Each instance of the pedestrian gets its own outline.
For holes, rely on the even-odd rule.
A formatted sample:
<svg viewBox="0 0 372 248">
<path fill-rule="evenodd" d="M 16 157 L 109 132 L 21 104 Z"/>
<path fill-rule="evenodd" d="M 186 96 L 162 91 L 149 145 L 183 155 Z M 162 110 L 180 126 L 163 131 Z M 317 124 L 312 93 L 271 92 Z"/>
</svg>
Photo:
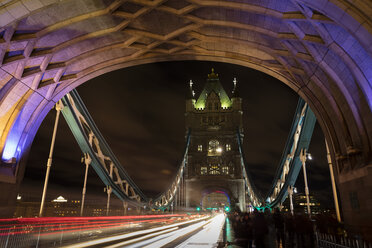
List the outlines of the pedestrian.
<svg viewBox="0 0 372 248">
<path fill-rule="evenodd" d="M 253 233 L 254 239 L 256 246 L 256 248 L 265 248 L 265 237 L 268 233 L 268 227 L 263 213 L 258 212 L 258 210 L 256 209 L 254 210 L 253 227 Z"/>
<path fill-rule="evenodd" d="M 285 241 L 284 220 L 283 216 L 280 212 L 280 208 L 276 208 L 273 215 L 273 219 L 276 235 L 277 247 L 280 247 L 280 244 L 282 244 L 282 247 L 285 247 Z"/>
</svg>

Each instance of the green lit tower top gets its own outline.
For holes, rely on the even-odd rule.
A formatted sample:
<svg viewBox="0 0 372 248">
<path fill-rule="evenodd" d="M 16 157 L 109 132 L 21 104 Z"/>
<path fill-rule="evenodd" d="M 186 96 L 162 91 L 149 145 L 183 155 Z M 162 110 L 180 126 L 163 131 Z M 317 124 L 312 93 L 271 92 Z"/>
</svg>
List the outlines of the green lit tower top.
<svg viewBox="0 0 372 248">
<path fill-rule="evenodd" d="M 195 104 L 195 108 L 200 110 L 205 109 L 208 96 L 213 92 L 217 95 L 220 101 L 221 108 L 224 109 L 230 108 L 232 106 L 232 102 L 226 93 L 222 86 L 218 77 L 218 74 L 215 73 L 213 67 L 212 70 L 211 74 L 208 74 L 208 78 L 204 88 Z"/>
<path fill-rule="evenodd" d="M 229 129 L 235 132 L 239 127 L 242 134 L 242 126 L 242 100 L 238 94 L 237 83 L 236 79 L 234 77 L 234 86 L 231 99 L 224 89 L 219 79 L 218 74 L 215 73 L 213 67 L 211 72 L 208 76 L 206 82 L 202 91 L 197 99 L 195 99 L 195 94 L 192 88 L 193 83 L 190 79 L 190 89 L 186 101 L 186 129 L 192 128 L 194 131 L 203 129 L 214 130 L 225 130 Z"/>
</svg>

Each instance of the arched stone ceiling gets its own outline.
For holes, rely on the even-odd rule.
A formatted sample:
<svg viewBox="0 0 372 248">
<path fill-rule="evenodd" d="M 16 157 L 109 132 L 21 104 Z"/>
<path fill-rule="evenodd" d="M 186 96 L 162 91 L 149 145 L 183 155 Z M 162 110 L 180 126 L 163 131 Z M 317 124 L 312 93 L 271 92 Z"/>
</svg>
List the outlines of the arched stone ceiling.
<svg viewBox="0 0 372 248">
<path fill-rule="evenodd" d="M 330 144 L 334 160 L 338 162 L 338 172 L 371 164 L 372 120 L 371 112 L 372 100 L 372 3 L 368 0 L 351 1 L 343 0 L 237 0 L 231 1 L 201 0 L 39 0 L 0 1 L 0 148 L 3 160 L 12 157 L 20 159 L 31 143 L 38 127 L 45 116 L 59 98 L 75 87 L 94 77 L 113 70 L 139 64 L 170 60 L 208 60 L 234 63 L 260 70 L 277 78 L 288 85 L 307 101 L 315 113 Z"/>
</svg>

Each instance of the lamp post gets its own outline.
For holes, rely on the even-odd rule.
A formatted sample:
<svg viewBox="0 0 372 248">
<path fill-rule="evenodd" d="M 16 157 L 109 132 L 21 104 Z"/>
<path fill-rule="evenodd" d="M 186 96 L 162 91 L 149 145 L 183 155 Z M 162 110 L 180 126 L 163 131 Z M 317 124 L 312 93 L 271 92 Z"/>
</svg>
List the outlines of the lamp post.
<svg viewBox="0 0 372 248">
<path fill-rule="evenodd" d="M 341 222 L 341 217 L 339 208 L 337 192 L 334 175 L 333 169 L 330 152 L 327 141 L 325 139 L 325 143 L 327 152 L 327 159 L 329 167 L 331 179 L 333 194 L 335 207 L 336 213 L 337 218 L 338 222 Z"/>
<path fill-rule="evenodd" d="M 307 210 L 310 217 L 311 215 L 310 205 L 309 196 L 309 190 L 307 181 L 306 166 L 306 161 L 307 159 L 311 160 L 312 158 L 310 154 L 306 152 L 306 149 L 302 149 L 301 148 L 300 159 L 302 163 L 303 172 L 304 176 L 305 190 L 306 199 L 307 203 Z"/>
<path fill-rule="evenodd" d="M 63 107 L 61 100 L 57 102 L 55 106 L 57 112 L 55 121 L 51 144 L 50 151 L 47 163 L 47 168 L 44 185 L 42 196 L 40 209 L 39 213 L 39 217 L 42 217 L 43 213 L 44 206 L 49 177 L 51 165 L 52 165 L 52 158 L 54 147 L 56 135 L 58 124 L 60 113 Z"/>
<path fill-rule="evenodd" d="M 87 177 L 89 166 L 92 160 L 88 153 L 85 153 L 83 159 L 82 157 L 82 162 L 84 162 L 86 166 L 85 173 L 84 183 L 83 187 L 82 196 L 81 207 L 80 216 L 83 216 L 84 205 L 85 201 L 86 189 Z"/>
<path fill-rule="evenodd" d="M 292 186 L 288 186 L 288 190 L 290 202 L 290 211 L 292 216 L 294 215 L 293 206 L 293 193 L 294 187 Z"/>
</svg>

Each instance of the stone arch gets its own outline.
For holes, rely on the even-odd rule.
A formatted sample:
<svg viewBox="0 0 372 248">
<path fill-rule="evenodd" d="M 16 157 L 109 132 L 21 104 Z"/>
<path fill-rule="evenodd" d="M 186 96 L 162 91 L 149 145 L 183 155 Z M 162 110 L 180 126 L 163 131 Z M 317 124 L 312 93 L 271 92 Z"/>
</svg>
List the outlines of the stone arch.
<svg viewBox="0 0 372 248">
<path fill-rule="evenodd" d="M 228 205 L 230 207 L 232 202 L 231 199 L 232 194 L 230 190 L 224 188 L 218 187 L 220 186 L 216 186 L 214 187 L 210 187 L 203 189 L 202 194 L 201 193 L 202 197 L 201 202 L 203 202 L 204 198 L 208 195 L 214 193 L 223 194 L 225 195 L 227 199 Z M 201 205 L 203 205 L 202 203 Z M 203 207 L 205 207 L 204 205 Z"/>
<path fill-rule="evenodd" d="M 206 60 L 233 63 L 253 68 L 276 77 L 294 90 L 307 101 L 315 113 L 329 144 L 340 186 L 343 191 L 344 213 L 351 213 L 347 193 L 352 188 L 356 189 L 356 185 L 348 185 L 356 178 L 371 178 L 372 147 L 372 4 L 367 0 L 352 2 L 345 0 L 277 0 L 241 2 L 234 1 L 158 0 L 154 1 L 142 0 L 99 0 L 93 1 L 75 0 L 53 1 L 35 0 L 4 1 L 0 6 L 0 151 L 2 163 L 15 156 L 17 164 L 22 161 L 42 120 L 58 99 L 70 90 L 89 79 L 113 70 L 139 64 L 173 60 Z M 16 169 L 0 175 L 1 182 L 15 182 L 19 170 L 16 165 Z"/>
</svg>

